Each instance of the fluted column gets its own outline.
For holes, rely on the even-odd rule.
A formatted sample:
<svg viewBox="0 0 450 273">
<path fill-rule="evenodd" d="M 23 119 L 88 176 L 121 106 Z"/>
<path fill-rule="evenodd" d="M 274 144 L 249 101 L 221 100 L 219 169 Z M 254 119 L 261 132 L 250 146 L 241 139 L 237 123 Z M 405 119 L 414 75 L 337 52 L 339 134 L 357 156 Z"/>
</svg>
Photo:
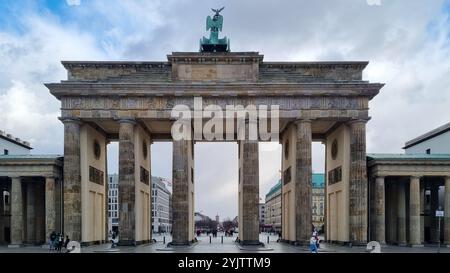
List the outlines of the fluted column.
<svg viewBox="0 0 450 273">
<path fill-rule="evenodd" d="M 439 219 L 436 216 L 436 210 L 438 210 L 439 204 L 439 198 L 438 193 L 439 189 L 439 185 L 435 183 L 434 184 L 432 180 L 431 187 L 431 203 L 431 215 L 430 220 L 431 218 L 430 225 L 430 234 L 431 242 L 433 243 L 437 243 L 440 239 L 440 235 L 438 229 L 438 223 Z"/>
<path fill-rule="evenodd" d="M 23 195 L 23 191 L 22 182 L 20 177 L 13 177 L 11 185 L 11 239 L 11 245 L 15 246 L 19 246 L 23 244 L 24 238 L 24 214 Z"/>
<path fill-rule="evenodd" d="M 239 223 L 240 227 L 240 232 L 239 236 L 241 240 L 241 244 L 248 245 L 256 245 L 260 244 L 259 237 L 259 145 L 258 140 L 251 140 L 249 130 L 252 128 L 257 128 L 254 120 L 247 120 L 245 123 L 245 139 L 240 141 L 242 152 L 242 191 L 242 204 L 243 208 L 242 213 L 242 223 Z"/>
<path fill-rule="evenodd" d="M 450 246 L 450 176 L 446 176 L 445 179 L 445 184 L 444 205 L 444 243 L 448 246 Z"/>
<path fill-rule="evenodd" d="M 385 178 L 381 176 L 376 177 L 375 186 L 375 233 L 376 237 L 375 240 L 382 244 L 386 244 L 386 238 L 385 225 L 386 227 L 385 218 Z"/>
<path fill-rule="evenodd" d="M 69 236 L 70 239 L 81 242 L 81 234 L 82 228 L 81 223 L 82 219 L 81 202 L 82 197 L 81 194 L 81 184 L 80 139 L 80 130 L 81 122 L 77 119 L 62 119 L 64 126 L 64 181 L 63 185 L 64 219 L 64 233 Z"/>
<path fill-rule="evenodd" d="M 411 176 L 410 181 L 410 188 L 409 221 L 409 244 L 412 246 L 421 246 L 421 238 L 420 231 L 421 233 L 420 218 L 420 201 L 421 203 L 420 196 L 420 177 Z"/>
<path fill-rule="evenodd" d="M 26 213 L 26 217 L 27 221 L 26 226 L 26 241 L 28 244 L 32 244 L 36 243 L 36 196 L 37 198 L 36 186 L 33 181 L 28 181 L 26 184 L 26 202 L 27 206 Z"/>
<path fill-rule="evenodd" d="M 298 120 L 295 122 L 297 131 L 296 136 L 296 161 L 295 194 L 295 207 L 296 241 L 302 244 L 307 244 L 312 233 L 312 180 L 311 151 L 312 139 L 311 124 L 311 120 Z"/>
<path fill-rule="evenodd" d="M 398 183 L 397 192 L 397 241 L 398 245 L 406 245 L 406 204 L 405 191 L 405 187 L 404 183 Z"/>
<path fill-rule="evenodd" d="M 424 199 L 425 195 L 425 183 L 422 183 L 420 186 L 420 240 L 421 244 L 424 244 L 425 240 L 425 218 L 424 214 L 425 208 L 425 203 Z"/>
<path fill-rule="evenodd" d="M 188 162 L 189 162 L 189 145 L 191 145 L 191 140 L 173 140 L 173 158 L 172 165 L 173 163 L 172 176 L 173 184 L 172 207 L 173 218 L 172 231 L 172 240 L 171 244 L 176 245 L 186 245 L 190 244 L 189 235 L 189 211 L 189 182 L 189 174 L 190 170 Z"/>
<path fill-rule="evenodd" d="M 119 199 L 119 245 L 135 245 L 135 217 L 136 219 L 135 210 L 135 163 L 134 140 L 135 131 L 134 133 L 135 121 L 131 119 L 123 119 L 119 121 L 119 179 L 118 183 Z"/>
<path fill-rule="evenodd" d="M 366 120 L 355 120 L 350 122 L 349 121 L 350 131 L 350 174 L 349 197 L 349 223 L 350 241 L 354 244 L 367 244 L 367 230 L 368 225 L 367 220 L 368 211 L 367 198 L 367 186 L 366 153 Z"/>
<path fill-rule="evenodd" d="M 51 177 L 46 177 L 45 180 L 45 232 L 46 238 L 49 238 L 51 232 L 56 231 L 56 222 L 55 189 L 56 187 L 55 182 L 55 178 Z"/>
</svg>

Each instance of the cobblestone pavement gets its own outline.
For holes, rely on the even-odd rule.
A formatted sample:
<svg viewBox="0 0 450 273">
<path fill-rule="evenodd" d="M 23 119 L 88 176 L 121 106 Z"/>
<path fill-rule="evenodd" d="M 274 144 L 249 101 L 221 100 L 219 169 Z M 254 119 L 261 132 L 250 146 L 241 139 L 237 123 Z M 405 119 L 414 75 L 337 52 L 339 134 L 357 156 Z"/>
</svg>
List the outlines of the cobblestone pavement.
<svg viewBox="0 0 450 273">
<path fill-rule="evenodd" d="M 222 238 L 220 234 L 215 238 L 211 237 L 211 244 L 209 236 L 203 235 L 198 237 L 198 243 L 188 247 L 182 247 L 172 248 L 168 247 L 163 243 L 164 239 L 164 235 L 155 235 L 156 243 L 137 246 L 138 247 L 121 247 L 111 248 L 111 244 L 96 245 L 82 248 L 81 253 L 174 253 L 172 252 L 181 253 L 309 253 L 308 247 L 295 246 L 283 243 L 277 243 L 277 236 L 261 234 L 259 240 L 265 244 L 265 248 L 243 248 L 234 242 L 237 236 L 231 237 L 223 237 L 223 243 L 221 242 Z M 382 246 L 380 251 L 386 253 L 437 253 L 438 250 L 437 246 L 414 247 Z M 351 247 L 322 243 L 318 253 L 363 253 L 367 252 L 366 247 Z M 6 246 L 0 246 L 0 253 L 57 253 L 54 251 L 50 251 L 48 247 L 34 246 L 28 246 L 17 248 L 9 248 Z M 444 246 L 440 248 L 440 252 L 445 253 L 450 253 L 450 249 Z M 171 241 L 170 236 L 166 235 L 165 238 L 166 243 Z M 269 243 L 266 242 L 269 238 Z"/>
</svg>

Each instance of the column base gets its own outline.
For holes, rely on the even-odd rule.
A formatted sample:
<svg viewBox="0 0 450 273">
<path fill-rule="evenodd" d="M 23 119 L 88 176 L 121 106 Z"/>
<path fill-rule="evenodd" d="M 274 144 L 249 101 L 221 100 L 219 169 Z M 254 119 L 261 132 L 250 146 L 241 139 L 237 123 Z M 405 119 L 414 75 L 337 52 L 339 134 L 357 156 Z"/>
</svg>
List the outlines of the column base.
<svg viewBox="0 0 450 273">
<path fill-rule="evenodd" d="M 176 242 L 172 242 L 174 241 L 168 243 L 167 246 L 168 247 L 177 247 L 190 246 L 196 243 L 197 241 L 198 243 L 197 239 L 195 239 L 191 241 Z"/>
<path fill-rule="evenodd" d="M 290 244 L 296 246 L 309 246 L 310 244 L 309 240 L 307 241 L 295 241 L 283 239 L 282 239 L 279 241 L 285 243 Z"/>
<path fill-rule="evenodd" d="M 258 240 L 243 240 L 238 242 L 240 243 L 238 244 L 245 246 L 264 246 L 264 243 L 263 243 Z"/>
<path fill-rule="evenodd" d="M 118 240 L 120 241 L 116 244 L 119 246 L 137 246 L 137 242 L 134 240 Z"/>
<path fill-rule="evenodd" d="M 422 244 L 409 244 L 408 246 L 413 248 L 417 248 L 424 247 L 424 245 Z"/>
<path fill-rule="evenodd" d="M 356 246 L 367 246 L 368 242 L 366 241 L 352 241 L 354 242 L 350 242 L 348 243 L 349 247 Z"/>
<path fill-rule="evenodd" d="M 8 248 L 19 248 L 25 246 L 22 244 L 10 244 L 9 243 Z"/>
<path fill-rule="evenodd" d="M 405 247 L 409 245 L 405 242 L 397 242 L 396 245 L 401 247 Z"/>
</svg>

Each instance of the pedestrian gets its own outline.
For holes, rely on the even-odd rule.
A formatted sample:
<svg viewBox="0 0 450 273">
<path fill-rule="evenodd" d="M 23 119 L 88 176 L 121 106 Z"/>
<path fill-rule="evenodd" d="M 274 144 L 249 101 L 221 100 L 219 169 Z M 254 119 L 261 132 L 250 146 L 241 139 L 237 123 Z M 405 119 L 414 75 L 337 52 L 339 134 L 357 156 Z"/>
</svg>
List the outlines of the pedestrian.
<svg viewBox="0 0 450 273">
<path fill-rule="evenodd" d="M 67 248 L 68 243 L 69 245 L 70 240 L 68 235 L 66 235 L 66 238 L 64 244 L 64 248 L 68 249 Z"/>
<path fill-rule="evenodd" d="M 316 245 L 318 249 L 320 246 L 319 233 L 318 235 L 317 229 L 314 229 L 312 236 L 315 237 L 316 241 Z"/>
<path fill-rule="evenodd" d="M 311 253 L 318 253 L 317 246 L 317 241 L 315 237 L 313 236 L 311 236 L 310 241 L 310 249 Z"/>
<path fill-rule="evenodd" d="M 49 246 L 50 246 L 50 250 L 54 249 L 56 237 L 56 232 L 54 231 L 52 231 L 50 235 Z"/>
</svg>

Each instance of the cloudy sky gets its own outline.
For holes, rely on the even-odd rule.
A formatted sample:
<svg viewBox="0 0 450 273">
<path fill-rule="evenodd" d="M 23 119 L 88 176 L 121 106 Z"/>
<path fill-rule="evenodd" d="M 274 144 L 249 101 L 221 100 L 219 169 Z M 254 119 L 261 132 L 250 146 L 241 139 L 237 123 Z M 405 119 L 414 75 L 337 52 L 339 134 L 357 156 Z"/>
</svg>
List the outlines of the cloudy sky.
<svg viewBox="0 0 450 273">
<path fill-rule="evenodd" d="M 57 119 L 59 115 L 59 101 L 52 97 L 44 86 L 43 82 L 57 82 L 67 77 L 60 60 L 165 60 L 167 54 L 173 51 L 197 51 L 199 37 L 208 34 L 204 31 L 205 17 L 211 13 L 210 8 L 225 6 L 223 35 L 230 37 L 232 51 L 258 51 L 265 55 L 265 61 L 293 61 L 364 60 L 371 61 L 364 74 L 366 81 L 387 83 L 381 92 L 370 104 L 372 120 L 367 125 L 367 152 L 386 152 L 401 153 L 404 142 L 420 134 L 450 121 L 450 0 L 317 0 L 311 1 L 289 0 L 264 1 L 258 0 L 181 0 L 141 1 L 125 0 L 0 0 L 0 129 L 31 142 L 36 154 L 50 153 L 61 154 L 63 150 L 63 126 Z M 237 144 L 196 144 L 196 209 L 213 217 L 218 212 L 221 218 L 237 216 Z M 278 178 L 280 166 L 280 149 L 278 145 L 267 144 L 260 147 L 260 193 L 262 198 Z M 155 143 L 152 147 L 152 174 L 171 178 L 171 145 L 167 143 Z M 323 148 L 321 144 L 313 144 L 313 171 L 323 172 Z M 109 150 L 110 170 L 117 171 L 117 144 L 111 144 Z"/>
</svg>

